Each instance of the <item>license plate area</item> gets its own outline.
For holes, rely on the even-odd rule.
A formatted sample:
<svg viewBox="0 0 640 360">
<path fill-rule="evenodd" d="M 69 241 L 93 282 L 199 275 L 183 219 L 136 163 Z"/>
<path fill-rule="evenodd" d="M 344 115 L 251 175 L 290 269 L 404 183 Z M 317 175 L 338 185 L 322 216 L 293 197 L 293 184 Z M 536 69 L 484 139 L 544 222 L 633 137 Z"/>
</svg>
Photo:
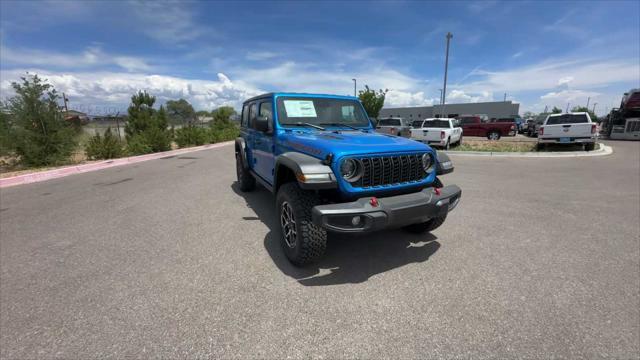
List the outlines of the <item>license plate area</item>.
<svg viewBox="0 0 640 360">
<path fill-rule="evenodd" d="M 569 137 L 561 137 L 559 140 L 560 143 L 567 143 L 571 142 L 571 138 Z"/>
</svg>

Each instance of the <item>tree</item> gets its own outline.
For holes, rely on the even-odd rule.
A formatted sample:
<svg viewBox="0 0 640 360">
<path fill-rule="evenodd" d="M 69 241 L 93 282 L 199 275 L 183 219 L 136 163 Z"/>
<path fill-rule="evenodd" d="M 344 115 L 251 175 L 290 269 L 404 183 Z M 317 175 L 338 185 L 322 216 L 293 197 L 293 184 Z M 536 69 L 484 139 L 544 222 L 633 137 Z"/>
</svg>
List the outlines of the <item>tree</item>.
<svg viewBox="0 0 640 360">
<path fill-rule="evenodd" d="M 524 119 L 528 119 L 533 118 L 537 116 L 537 114 L 530 111 L 526 111 L 525 113 L 524 111 L 523 117 Z"/>
<path fill-rule="evenodd" d="M 170 100 L 166 102 L 166 110 L 170 123 L 175 125 L 176 124 L 191 125 L 197 120 L 196 113 L 193 108 L 193 107 L 187 100 L 183 99 L 176 100 Z"/>
<path fill-rule="evenodd" d="M 212 111 L 211 113 L 213 118 L 213 124 L 226 124 L 230 122 L 231 115 L 232 116 L 236 114 L 236 113 L 235 109 L 233 107 L 229 106 L 222 106 L 217 109 Z"/>
<path fill-rule="evenodd" d="M 196 112 L 196 116 L 201 117 L 208 117 L 212 114 L 205 110 L 200 110 Z"/>
<path fill-rule="evenodd" d="M 21 161 L 28 165 L 39 166 L 56 164 L 68 159 L 76 144 L 74 139 L 75 132 L 72 126 L 64 120 L 62 114 L 59 110 L 58 103 L 59 98 L 55 89 L 36 75 L 21 78 L 22 83 L 13 82 L 12 86 L 16 94 L 7 102 L 7 109 L 10 114 L 11 120 L 10 129 L 16 153 L 20 156 Z"/>
<path fill-rule="evenodd" d="M 171 134 L 168 128 L 168 120 L 167 113 L 162 105 L 158 111 L 152 108 L 156 98 L 145 92 L 140 91 L 131 97 L 131 103 L 128 109 L 128 121 L 125 130 L 127 141 L 128 152 L 132 154 L 140 154 L 150 152 L 168 151 L 171 147 Z"/>
<path fill-rule="evenodd" d="M 598 116 L 586 107 L 584 106 L 577 106 L 571 109 L 572 112 L 587 112 L 593 122 L 599 122 L 599 120 Z"/>
<path fill-rule="evenodd" d="M 365 90 L 359 90 L 359 98 L 369 117 L 373 118 L 377 118 L 381 109 L 383 108 L 386 95 L 388 89 L 383 90 L 381 89 L 378 91 L 372 90 L 365 84 Z"/>
<path fill-rule="evenodd" d="M 552 114 L 556 114 L 563 113 L 562 109 L 561 109 L 557 107 L 555 105 L 551 111 Z"/>
</svg>

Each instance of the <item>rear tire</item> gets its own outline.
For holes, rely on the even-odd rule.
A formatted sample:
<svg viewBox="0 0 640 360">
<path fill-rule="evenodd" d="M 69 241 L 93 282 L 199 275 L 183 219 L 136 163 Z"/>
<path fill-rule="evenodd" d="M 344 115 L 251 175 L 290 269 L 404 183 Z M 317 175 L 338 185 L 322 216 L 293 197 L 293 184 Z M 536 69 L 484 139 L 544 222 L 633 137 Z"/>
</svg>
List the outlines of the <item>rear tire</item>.
<svg viewBox="0 0 640 360">
<path fill-rule="evenodd" d="M 425 222 L 409 225 L 403 228 L 408 232 L 418 234 L 420 234 L 433 231 L 442 225 L 446 221 L 447 213 L 445 215 L 431 219 Z"/>
<path fill-rule="evenodd" d="M 290 182 L 282 185 L 279 189 L 276 198 L 276 208 L 281 227 L 281 243 L 284 253 L 291 263 L 297 266 L 302 266 L 316 261 L 324 255 L 326 249 L 327 235 L 326 230 L 312 223 L 311 209 L 320 203 L 318 198 L 315 193 L 303 190 L 294 182 Z"/>
<path fill-rule="evenodd" d="M 243 192 L 249 192 L 255 189 L 256 183 L 255 178 L 250 174 L 248 170 L 244 165 L 241 154 L 238 151 L 236 154 L 236 162 L 237 180 L 240 186 L 240 190 Z"/>
</svg>

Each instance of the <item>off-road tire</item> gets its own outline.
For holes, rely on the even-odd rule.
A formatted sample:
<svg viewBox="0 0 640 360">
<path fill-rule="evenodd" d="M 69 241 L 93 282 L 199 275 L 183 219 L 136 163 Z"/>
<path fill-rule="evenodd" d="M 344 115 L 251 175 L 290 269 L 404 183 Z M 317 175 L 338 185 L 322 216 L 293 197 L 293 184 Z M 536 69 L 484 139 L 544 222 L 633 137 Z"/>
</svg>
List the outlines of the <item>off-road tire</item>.
<svg viewBox="0 0 640 360">
<path fill-rule="evenodd" d="M 595 143 L 586 143 L 584 146 L 584 150 L 587 151 L 593 151 L 595 148 Z"/>
<path fill-rule="evenodd" d="M 243 163 L 242 156 L 240 153 L 236 153 L 236 166 L 237 180 L 240 186 L 240 190 L 243 192 L 249 192 L 255 189 L 256 185 L 256 181 L 254 177 L 247 170 Z"/>
<path fill-rule="evenodd" d="M 433 231 L 442 225 L 446 221 L 447 214 L 431 219 L 425 222 L 409 225 L 403 228 L 407 231 L 411 233 L 419 234 Z"/>
<path fill-rule="evenodd" d="M 311 212 L 312 208 L 320 203 L 319 199 L 314 192 L 304 191 L 295 182 L 290 182 L 282 185 L 277 192 L 276 201 L 276 208 L 281 229 L 281 244 L 284 252 L 290 262 L 297 266 L 302 266 L 316 261 L 324 255 L 326 249 L 327 235 L 326 230 L 313 224 Z M 282 215 L 284 201 L 290 206 L 294 215 L 294 222 L 296 226 L 296 240 L 294 246 L 290 247 L 285 240 L 285 235 L 281 219 Z"/>
</svg>

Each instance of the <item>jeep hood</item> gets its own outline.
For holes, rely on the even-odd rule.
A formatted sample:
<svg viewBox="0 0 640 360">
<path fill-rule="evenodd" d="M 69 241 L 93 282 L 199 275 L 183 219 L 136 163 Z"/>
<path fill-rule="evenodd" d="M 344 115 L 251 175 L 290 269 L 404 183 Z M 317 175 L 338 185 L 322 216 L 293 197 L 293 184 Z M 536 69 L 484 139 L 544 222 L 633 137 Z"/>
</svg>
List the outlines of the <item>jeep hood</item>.
<svg viewBox="0 0 640 360">
<path fill-rule="evenodd" d="M 349 155 L 405 152 L 426 151 L 430 149 L 427 145 L 408 139 L 402 137 L 386 135 L 373 132 L 349 131 L 342 131 L 338 132 L 330 131 L 318 131 L 310 132 L 293 130 L 281 134 L 281 144 L 290 151 L 296 151 L 305 153 L 318 158 L 324 158 L 327 154 L 332 153 L 337 157 Z"/>
</svg>

